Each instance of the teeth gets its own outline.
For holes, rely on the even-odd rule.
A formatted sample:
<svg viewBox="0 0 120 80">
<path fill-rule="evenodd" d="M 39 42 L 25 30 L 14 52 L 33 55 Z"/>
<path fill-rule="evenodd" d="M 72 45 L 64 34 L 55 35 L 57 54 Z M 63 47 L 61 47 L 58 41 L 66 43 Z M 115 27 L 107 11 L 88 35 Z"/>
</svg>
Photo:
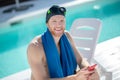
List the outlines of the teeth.
<svg viewBox="0 0 120 80">
<path fill-rule="evenodd" d="M 57 29 L 55 30 L 60 31 L 62 29 L 58 30 Z"/>
</svg>

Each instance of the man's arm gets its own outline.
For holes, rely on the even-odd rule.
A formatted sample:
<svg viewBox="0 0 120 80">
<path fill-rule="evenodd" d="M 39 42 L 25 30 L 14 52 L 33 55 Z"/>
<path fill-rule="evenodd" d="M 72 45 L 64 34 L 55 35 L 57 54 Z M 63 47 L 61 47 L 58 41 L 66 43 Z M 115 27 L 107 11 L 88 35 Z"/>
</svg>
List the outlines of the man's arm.
<svg viewBox="0 0 120 80">
<path fill-rule="evenodd" d="M 86 59 L 85 60 L 81 54 L 80 56 L 80 53 L 77 49 L 75 44 L 71 36 L 68 32 L 65 32 L 67 36 L 69 39 L 74 51 L 76 58 L 78 64 L 80 68 L 82 68 L 90 66 L 90 65 Z M 90 80 L 93 80 L 91 79 L 95 80 L 99 80 L 99 75 L 97 70 L 95 68 L 95 73 L 91 75 L 90 79 L 91 78 Z"/>
<path fill-rule="evenodd" d="M 47 80 L 48 76 L 47 75 L 47 70 L 45 70 L 44 64 L 45 66 L 44 61 L 44 55 L 41 53 L 43 53 L 42 50 L 40 50 L 41 48 L 39 47 L 41 46 L 37 44 L 39 43 L 31 43 L 28 47 L 27 53 L 28 59 L 28 61 L 30 65 L 32 72 L 33 80 Z"/>
<path fill-rule="evenodd" d="M 68 32 L 65 32 L 67 36 L 68 37 L 74 51 L 77 62 L 77 63 L 79 66 L 81 68 L 89 66 L 89 64 L 83 57 L 77 49 L 75 44 L 71 36 Z"/>
</svg>

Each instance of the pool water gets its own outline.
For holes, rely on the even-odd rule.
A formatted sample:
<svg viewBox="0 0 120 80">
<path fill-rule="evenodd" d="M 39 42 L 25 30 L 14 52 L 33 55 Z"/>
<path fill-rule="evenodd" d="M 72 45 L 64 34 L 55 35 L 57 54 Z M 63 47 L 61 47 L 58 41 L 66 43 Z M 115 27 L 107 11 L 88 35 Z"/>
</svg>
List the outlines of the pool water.
<svg viewBox="0 0 120 80">
<path fill-rule="evenodd" d="M 25 21 L 18 21 L 20 22 L 16 24 L 12 23 L 11 26 L 3 27 L 0 28 L 0 78 L 2 78 L 4 77 L 29 68 L 29 65 L 27 61 L 27 57 L 26 50 L 27 52 L 27 47 L 30 41 L 37 35 L 39 35 L 43 33 L 46 29 L 45 18 L 45 14 L 43 14 L 38 17 L 30 18 L 24 22 Z M 99 43 L 104 41 L 115 37 L 120 36 L 120 8 L 119 10 L 120 5 L 120 1 L 117 1 L 111 0 L 108 2 L 103 0 L 101 1 L 96 1 L 92 3 L 87 3 L 70 7 L 67 8 L 66 23 L 66 30 L 69 30 L 72 23 L 75 19 L 80 18 L 99 18 L 102 22 L 102 27 L 100 36 L 98 42 Z"/>
</svg>

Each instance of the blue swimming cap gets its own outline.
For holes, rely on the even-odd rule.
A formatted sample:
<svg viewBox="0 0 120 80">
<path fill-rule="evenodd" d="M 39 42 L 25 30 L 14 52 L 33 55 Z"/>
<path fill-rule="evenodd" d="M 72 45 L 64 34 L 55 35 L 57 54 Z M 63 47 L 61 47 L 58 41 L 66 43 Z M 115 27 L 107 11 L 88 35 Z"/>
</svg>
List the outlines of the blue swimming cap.
<svg viewBox="0 0 120 80">
<path fill-rule="evenodd" d="M 56 5 L 54 5 L 47 11 L 46 16 L 46 24 L 52 16 L 57 15 L 61 15 L 65 16 L 66 10 L 64 7 L 60 7 Z"/>
</svg>

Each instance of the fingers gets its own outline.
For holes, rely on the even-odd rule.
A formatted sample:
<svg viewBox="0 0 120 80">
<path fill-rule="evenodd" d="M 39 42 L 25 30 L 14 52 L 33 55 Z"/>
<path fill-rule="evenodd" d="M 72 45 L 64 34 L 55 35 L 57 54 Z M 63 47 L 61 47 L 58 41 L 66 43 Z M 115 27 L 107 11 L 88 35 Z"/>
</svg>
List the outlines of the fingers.
<svg viewBox="0 0 120 80">
<path fill-rule="evenodd" d="M 88 67 L 85 67 L 80 70 L 87 70 Z"/>
<path fill-rule="evenodd" d="M 88 71 L 88 73 L 92 73 L 96 71 L 94 70 L 89 71 L 88 68 L 89 67 L 85 67 L 80 70 L 82 71 Z"/>
<path fill-rule="evenodd" d="M 94 71 L 82 70 L 80 70 L 77 74 L 81 75 L 80 74 L 86 75 L 90 75 L 94 73 Z"/>
<path fill-rule="evenodd" d="M 90 75 L 94 73 L 94 71 L 87 71 L 83 74 L 88 75 Z"/>
</svg>

